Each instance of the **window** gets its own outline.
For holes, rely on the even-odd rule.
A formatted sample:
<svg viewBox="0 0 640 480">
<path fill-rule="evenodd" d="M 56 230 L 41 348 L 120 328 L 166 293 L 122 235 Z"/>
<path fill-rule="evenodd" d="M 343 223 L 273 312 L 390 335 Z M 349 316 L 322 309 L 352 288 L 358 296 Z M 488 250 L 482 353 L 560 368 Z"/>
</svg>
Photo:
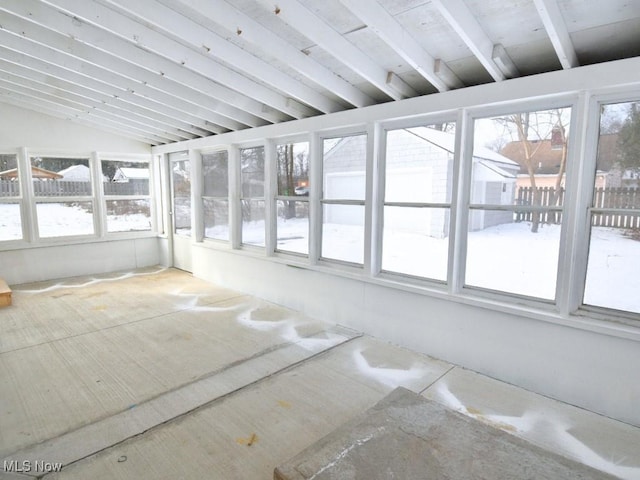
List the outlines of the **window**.
<svg viewBox="0 0 640 480">
<path fill-rule="evenodd" d="M 150 231 L 152 227 L 151 219 L 150 176 L 149 161 L 102 160 L 103 188 L 106 208 L 107 232 L 111 233 L 118 232 Z"/>
<path fill-rule="evenodd" d="M 550 110 L 515 113 L 498 117 L 477 119 L 474 123 L 474 145 L 470 168 L 471 174 L 465 281 L 465 285 L 549 300 L 555 299 L 564 192 L 564 187 L 571 108 L 559 108 Z"/>
<path fill-rule="evenodd" d="M 258 246 L 265 246 L 265 201 L 264 197 L 265 165 L 265 159 L 264 146 L 240 149 L 241 187 L 240 201 L 241 205 L 242 230 L 241 243 Z"/>
<path fill-rule="evenodd" d="M 383 223 L 382 270 L 443 281 L 447 280 L 448 245 L 455 138 L 455 123 L 440 124 L 390 130 L 386 134 L 385 185 Z"/>
<path fill-rule="evenodd" d="M 640 170 L 640 102 L 635 102 L 602 105 L 600 116 L 600 126 L 593 194 L 589 216 L 591 225 L 585 290 L 583 302 L 587 305 L 602 307 L 631 312 L 640 313 L 640 298 L 637 279 L 640 268 L 640 180 L 638 174 Z"/>
<path fill-rule="evenodd" d="M 172 210 L 173 226 L 173 230 L 175 234 L 182 236 L 191 236 L 191 167 L 189 159 L 188 152 L 177 152 L 169 154 L 169 165 L 171 172 Z"/>
<path fill-rule="evenodd" d="M 332 138 L 324 138 L 323 143 L 323 178 L 321 254 L 322 258 L 342 261 L 357 264 L 363 264 L 364 256 L 364 235 L 366 176 L 366 156 L 367 134 Z"/>
<path fill-rule="evenodd" d="M 276 235 L 277 241 L 276 250 L 297 253 L 307 255 L 309 250 L 309 142 L 290 142 L 276 145 L 277 161 L 277 185 L 276 208 L 277 219 L 276 228 Z"/>
<path fill-rule="evenodd" d="M 16 154 L 0 154 L 0 241 L 19 240 L 23 238 L 21 214 L 21 200 L 20 183 L 17 159 Z"/>
<path fill-rule="evenodd" d="M 202 154 L 202 165 L 204 181 L 203 192 L 204 236 L 206 238 L 221 240 L 229 240 L 229 178 L 228 153 L 227 150 L 210 153 Z"/>
<path fill-rule="evenodd" d="M 85 158 L 39 157 L 31 157 L 31 174 L 36 207 L 36 211 L 38 234 L 39 238 L 48 238 L 68 236 L 91 235 L 95 233 L 94 222 L 94 214 L 93 187 L 89 160 Z"/>
</svg>

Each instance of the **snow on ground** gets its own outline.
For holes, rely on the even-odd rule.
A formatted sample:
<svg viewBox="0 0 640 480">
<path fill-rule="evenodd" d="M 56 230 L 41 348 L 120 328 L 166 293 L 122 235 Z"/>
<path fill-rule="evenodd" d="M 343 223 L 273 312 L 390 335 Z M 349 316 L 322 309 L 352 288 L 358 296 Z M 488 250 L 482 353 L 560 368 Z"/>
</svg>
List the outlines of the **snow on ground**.
<svg viewBox="0 0 640 480">
<path fill-rule="evenodd" d="M 530 233 L 530 224 L 524 222 L 501 225 L 469 233 L 466 266 L 466 285 L 552 300 L 555 294 L 560 232 L 558 225 L 542 225 L 536 234 Z M 584 303 L 640 313 L 640 300 L 636 278 L 640 268 L 640 242 L 624 236 L 623 231 L 605 227 L 594 227 L 590 245 L 590 253 Z M 386 229 L 384 233 L 382 270 L 446 281 L 447 256 L 449 239 L 440 239 L 414 233 Z M 82 208 L 58 203 L 47 203 L 37 205 L 40 234 L 48 237 L 89 234 L 93 232 L 93 216 Z M 364 233 L 362 226 L 331 224 L 325 224 L 323 228 L 322 257 L 357 263 L 363 262 Z M 277 235 L 277 250 L 308 254 L 308 222 L 306 218 L 288 219 L 278 218 Z M 9 240 L 22 238 L 18 204 L 0 204 L 0 240 Z M 109 231 L 149 230 L 149 219 L 144 215 L 108 216 Z M 264 246 L 264 221 L 246 222 L 243 226 L 243 242 Z M 213 238 L 228 238 L 228 226 L 217 226 L 206 229 L 206 236 Z"/>
</svg>

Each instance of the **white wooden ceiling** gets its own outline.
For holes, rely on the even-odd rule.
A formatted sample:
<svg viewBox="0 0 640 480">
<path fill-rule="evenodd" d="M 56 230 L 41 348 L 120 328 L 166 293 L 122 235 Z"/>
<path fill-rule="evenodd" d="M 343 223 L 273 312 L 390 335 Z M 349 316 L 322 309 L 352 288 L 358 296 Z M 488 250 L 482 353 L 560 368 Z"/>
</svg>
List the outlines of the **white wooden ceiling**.
<svg viewBox="0 0 640 480">
<path fill-rule="evenodd" d="M 459 88 L 516 77 L 640 55 L 640 0 L 132 0 L 0 0 L 0 101 L 99 128 L 156 145 Z"/>
</svg>

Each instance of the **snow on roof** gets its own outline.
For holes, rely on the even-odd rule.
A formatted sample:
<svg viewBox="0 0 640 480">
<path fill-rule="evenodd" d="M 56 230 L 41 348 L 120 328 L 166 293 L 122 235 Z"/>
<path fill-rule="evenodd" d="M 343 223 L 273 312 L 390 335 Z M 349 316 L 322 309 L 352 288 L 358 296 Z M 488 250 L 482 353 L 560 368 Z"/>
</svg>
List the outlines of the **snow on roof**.
<svg viewBox="0 0 640 480">
<path fill-rule="evenodd" d="M 516 178 L 516 175 L 513 173 L 501 168 L 494 163 L 486 161 L 480 160 L 479 163 L 483 166 L 505 178 Z"/>
<path fill-rule="evenodd" d="M 455 146 L 455 135 L 427 127 L 413 127 L 406 130 L 427 141 L 454 154 Z M 519 166 L 518 163 L 488 148 L 475 146 L 473 152 L 473 156 L 479 159 L 483 159 L 515 166 Z"/>
<path fill-rule="evenodd" d="M 129 179 L 149 179 L 149 168 L 145 168 L 123 167 L 117 168 L 122 174 L 125 177 Z"/>
<path fill-rule="evenodd" d="M 73 165 L 57 172 L 64 177 L 70 175 L 68 174 L 73 174 L 74 176 L 81 175 L 89 175 L 89 169 L 86 165 L 78 164 L 77 165 Z"/>
</svg>

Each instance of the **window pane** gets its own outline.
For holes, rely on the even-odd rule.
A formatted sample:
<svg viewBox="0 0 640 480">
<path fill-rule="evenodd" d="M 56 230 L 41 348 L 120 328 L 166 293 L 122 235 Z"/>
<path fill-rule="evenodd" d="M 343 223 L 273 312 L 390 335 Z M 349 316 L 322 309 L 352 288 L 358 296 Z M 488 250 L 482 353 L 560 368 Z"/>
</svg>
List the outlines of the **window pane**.
<svg viewBox="0 0 640 480">
<path fill-rule="evenodd" d="M 31 164 L 34 192 L 35 196 L 45 197 L 76 196 L 92 196 L 91 174 L 88 159 L 77 159 L 50 157 L 31 157 Z"/>
<path fill-rule="evenodd" d="M 353 263 L 362 264 L 364 259 L 364 207 L 357 205 L 323 205 L 322 249 L 321 257 L 329 259 L 340 260 Z"/>
<path fill-rule="evenodd" d="M 20 195 L 20 187 L 17 162 L 17 158 L 16 155 L 10 154 L 0 154 L 0 197 L 16 197 Z"/>
<path fill-rule="evenodd" d="M 278 195 L 283 196 L 308 196 L 309 192 L 309 142 L 298 142 L 294 143 L 281 144 L 276 146 L 277 154 Z"/>
<path fill-rule="evenodd" d="M 445 281 L 447 277 L 449 215 L 449 209 L 431 208 L 384 207 L 384 216 L 382 270 Z"/>
<path fill-rule="evenodd" d="M 146 199 L 130 200 L 106 200 L 107 220 L 107 232 L 151 231 L 151 219 L 150 200 Z"/>
<path fill-rule="evenodd" d="M 149 195 L 149 164 L 146 162 L 131 162 L 102 160 L 102 166 L 104 193 L 106 195 Z"/>
<path fill-rule="evenodd" d="M 640 227 L 632 230 L 626 228 L 592 227 L 591 233 L 584 299 L 585 304 L 632 312 L 640 313 L 640 297 L 638 290 L 637 276 L 640 271 Z M 640 214 L 636 214 L 636 224 L 640 224 Z"/>
<path fill-rule="evenodd" d="M 80 235 L 89 235 L 94 233 L 93 214 L 93 209 L 92 202 L 62 202 L 58 203 L 36 203 L 36 210 L 39 235 L 41 238 L 71 236 Z"/>
<path fill-rule="evenodd" d="M 591 233 L 584 299 L 585 304 L 632 312 L 640 313 L 640 300 L 636 280 L 640 266 L 640 103 L 627 102 L 616 104 L 604 105 L 601 110 L 600 133 L 598 146 L 592 206 L 600 210 L 591 213 Z"/>
<path fill-rule="evenodd" d="M 203 187 L 204 191 L 203 195 L 209 197 L 228 197 L 228 151 L 220 151 L 202 155 L 204 183 Z"/>
<path fill-rule="evenodd" d="M 470 215 L 467 251 L 465 284 L 471 286 L 551 300 L 555 298 L 556 278 L 559 251 L 560 225 L 545 225 L 536 233 L 532 233 L 530 225 L 524 222 L 517 223 L 513 221 L 514 214 L 510 212 L 473 210 Z M 507 216 L 512 220 L 508 221 Z"/>
<path fill-rule="evenodd" d="M 181 235 L 190 235 L 191 231 L 191 196 L 190 163 L 186 154 L 182 153 L 175 153 L 170 155 L 172 176 L 173 216 L 174 232 Z M 179 160 L 172 159 L 177 157 Z"/>
<path fill-rule="evenodd" d="M 385 201 L 390 202 L 447 203 L 451 201 L 453 159 L 455 142 L 455 124 L 445 124 L 437 126 L 425 126 L 387 131 L 386 171 L 385 176 Z"/>
<path fill-rule="evenodd" d="M 207 238 L 223 240 L 229 240 L 229 207 L 228 200 L 224 199 L 215 199 L 203 198 L 204 220 L 204 236 Z"/>
<path fill-rule="evenodd" d="M 518 113 L 476 120 L 474 126 L 474 143 L 471 194 L 471 203 L 477 204 L 561 206 L 563 197 L 571 112 L 569 107 L 550 110 Z"/>
<path fill-rule="evenodd" d="M 265 176 L 264 147 L 257 147 L 253 148 L 240 149 L 241 174 L 241 198 L 259 198 L 264 197 L 264 180 Z"/>
<path fill-rule="evenodd" d="M 365 200 L 366 178 L 365 172 L 366 166 L 366 151 L 367 135 L 357 135 L 345 137 L 325 139 L 323 147 L 323 199 L 340 199 Z"/>
<path fill-rule="evenodd" d="M 0 241 L 15 240 L 23 239 L 21 222 L 20 203 L 0 203 Z"/>
<path fill-rule="evenodd" d="M 265 204 L 263 200 L 241 200 L 242 218 L 242 243 L 247 244 L 261 246 L 265 246 L 265 224 L 264 220 L 265 212 Z"/>
<path fill-rule="evenodd" d="M 301 201 L 282 201 L 280 200 L 276 202 L 277 210 L 277 250 L 308 254 L 309 234 L 309 203 Z"/>
</svg>

